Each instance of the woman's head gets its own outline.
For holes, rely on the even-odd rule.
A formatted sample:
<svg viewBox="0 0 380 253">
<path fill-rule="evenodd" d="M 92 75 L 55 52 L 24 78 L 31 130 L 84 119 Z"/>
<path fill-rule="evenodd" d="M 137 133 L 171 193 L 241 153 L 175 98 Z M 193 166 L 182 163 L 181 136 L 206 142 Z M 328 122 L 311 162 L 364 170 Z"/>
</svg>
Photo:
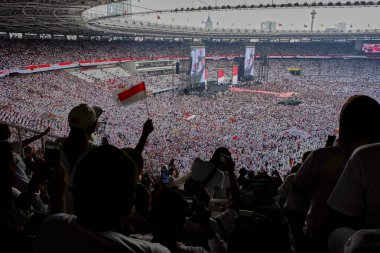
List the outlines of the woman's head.
<svg viewBox="0 0 380 253">
<path fill-rule="evenodd" d="M 376 142 L 380 141 L 380 104 L 374 99 L 370 97 L 363 95 L 356 95 L 349 98 L 343 106 L 340 114 L 339 127 L 339 142 L 343 145 L 349 145 L 353 144 L 357 142 Z"/>
</svg>

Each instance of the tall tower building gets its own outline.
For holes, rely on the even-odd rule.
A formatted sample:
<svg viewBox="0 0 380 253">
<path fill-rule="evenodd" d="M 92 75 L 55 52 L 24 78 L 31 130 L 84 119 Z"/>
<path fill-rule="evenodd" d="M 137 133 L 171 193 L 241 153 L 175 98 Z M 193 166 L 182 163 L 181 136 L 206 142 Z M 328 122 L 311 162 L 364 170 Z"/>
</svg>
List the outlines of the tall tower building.
<svg viewBox="0 0 380 253">
<path fill-rule="evenodd" d="M 209 15 L 206 22 L 205 23 L 205 28 L 208 29 L 212 29 L 213 25 L 213 22 L 211 20 L 210 15 Z"/>
</svg>

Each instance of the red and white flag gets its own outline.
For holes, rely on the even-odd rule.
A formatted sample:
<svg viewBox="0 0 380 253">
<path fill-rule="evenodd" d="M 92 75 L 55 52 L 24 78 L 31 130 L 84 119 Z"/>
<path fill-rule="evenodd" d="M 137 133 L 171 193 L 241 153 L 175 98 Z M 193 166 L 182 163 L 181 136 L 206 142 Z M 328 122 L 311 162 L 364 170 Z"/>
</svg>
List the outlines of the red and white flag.
<svg viewBox="0 0 380 253">
<path fill-rule="evenodd" d="M 233 75 L 232 82 L 233 84 L 237 84 L 238 82 L 238 66 L 236 65 L 235 64 L 232 68 L 232 77 Z"/>
<path fill-rule="evenodd" d="M 218 69 L 217 76 L 218 74 L 218 84 L 222 84 L 224 81 L 224 69 Z"/>
<path fill-rule="evenodd" d="M 184 119 L 189 120 L 190 120 L 196 117 L 196 115 L 194 115 L 189 112 L 185 112 L 184 115 Z"/>
<path fill-rule="evenodd" d="M 114 96 L 118 103 L 119 103 L 126 106 L 141 100 L 146 99 L 147 95 L 145 84 L 146 83 L 142 82 L 138 84 L 131 87 L 118 90 L 114 92 Z"/>
</svg>

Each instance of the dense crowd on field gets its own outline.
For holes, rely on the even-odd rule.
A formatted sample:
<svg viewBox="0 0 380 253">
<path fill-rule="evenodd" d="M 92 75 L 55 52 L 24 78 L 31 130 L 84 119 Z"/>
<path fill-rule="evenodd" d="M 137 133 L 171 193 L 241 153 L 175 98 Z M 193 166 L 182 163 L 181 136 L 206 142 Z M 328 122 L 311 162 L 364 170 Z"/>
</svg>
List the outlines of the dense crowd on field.
<svg viewBox="0 0 380 253">
<path fill-rule="evenodd" d="M 91 83 L 61 71 L 2 78 L 2 86 L 0 120 L 39 130 L 49 126 L 54 134 L 62 136 L 68 133 L 66 119 L 68 110 L 81 102 L 99 106 L 105 111 L 100 120 L 104 126 L 98 131 L 98 136 L 107 136 L 110 142 L 119 147 L 131 145 L 136 142 L 139 135 L 139 126 L 147 117 L 152 118 L 159 129 L 152 138 L 146 150 L 146 157 L 159 162 L 155 164 L 166 164 L 173 158 L 185 175 L 194 157 L 207 157 L 217 145 L 230 147 L 239 167 L 245 167 L 250 170 L 268 170 L 279 169 L 284 176 L 293 162 L 298 162 L 304 151 L 322 146 L 328 135 L 337 133 L 337 119 L 340 107 L 348 96 L 358 93 L 366 94 L 379 98 L 377 61 L 359 60 L 350 61 L 340 60 L 270 60 L 268 82 L 249 89 L 273 92 L 273 94 L 229 91 L 206 98 L 194 95 L 190 96 L 183 96 L 175 92 L 153 95 L 145 101 L 137 103 L 129 107 L 120 107 L 115 101 L 112 92 L 119 88 L 145 81 L 148 87 L 160 88 L 181 87 L 179 75 L 164 75 L 150 76 L 143 74 L 117 78 L 112 82 L 98 79 Z M 218 67 L 222 65 L 226 73 L 231 73 L 232 60 L 213 61 L 209 60 L 210 76 L 216 75 Z M 278 103 L 290 96 L 304 102 L 296 107 L 279 105 Z M 291 75 L 288 71 L 289 66 L 303 69 L 300 77 Z M 192 120 L 185 120 L 190 115 L 196 115 Z"/>
</svg>

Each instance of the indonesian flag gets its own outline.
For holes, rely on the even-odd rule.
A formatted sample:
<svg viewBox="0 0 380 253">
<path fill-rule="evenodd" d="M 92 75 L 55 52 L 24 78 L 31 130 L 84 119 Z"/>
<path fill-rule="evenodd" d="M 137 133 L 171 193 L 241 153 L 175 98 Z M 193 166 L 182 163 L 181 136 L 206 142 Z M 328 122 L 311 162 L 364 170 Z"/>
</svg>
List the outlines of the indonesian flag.
<svg viewBox="0 0 380 253">
<path fill-rule="evenodd" d="M 118 103 L 125 106 L 129 105 L 141 100 L 145 99 L 147 96 L 145 84 L 146 83 L 142 82 L 129 88 L 120 89 L 115 92 L 114 91 L 114 96 Z"/>
<path fill-rule="evenodd" d="M 217 75 L 218 73 L 218 84 L 220 84 L 224 82 L 224 69 L 219 69 Z"/>
<path fill-rule="evenodd" d="M 189 112 L 185 112 L 184 115 L 184 119 L 189 120 L 190 120 L 196 117 L 196 115 L 194 115 Z"/>
<path fill-rule="evenodd" d="M 231 116 L 228 120 L 229 123 L 235 123 L 237 121 L 236 118 L 232 117 Z"/>
<path fill-rule="evenodd" d="M 238 67 L 239 66 L 235 65 L 232 67 L 232 82 L 233 84 L 237 84 L 238 82 Z"/>
<path fill-rule="evenodd" d="M 232 140 L 238 140 L 240 138 L 236 135 L 234 135 L 233 137 L 232 135 Z"/>
</svg>

